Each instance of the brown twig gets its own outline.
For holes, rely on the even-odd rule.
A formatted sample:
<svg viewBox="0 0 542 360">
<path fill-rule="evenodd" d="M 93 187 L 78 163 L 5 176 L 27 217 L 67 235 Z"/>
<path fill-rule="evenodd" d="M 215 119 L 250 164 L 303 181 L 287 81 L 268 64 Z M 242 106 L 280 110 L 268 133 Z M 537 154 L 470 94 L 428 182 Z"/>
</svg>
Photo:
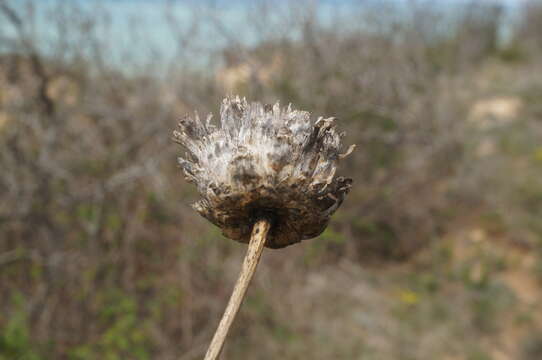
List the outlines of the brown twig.
<svg viewBox="0 0 542 360">
<path fill-rule="evenodd" d="M 204 360 L 214 360 L 218 358 L 222 349 L 226 337 L 243 300 L 250 282 L 254 274 L 266 241 L 267 234 L 271 226 L 270 222 L 266 219 L 261 219 L 255 223 L 252 232 L 246 255 L 243 264 L 242 269 L 229 301 L 221 320 L 207 351 Z"/>
</svg>

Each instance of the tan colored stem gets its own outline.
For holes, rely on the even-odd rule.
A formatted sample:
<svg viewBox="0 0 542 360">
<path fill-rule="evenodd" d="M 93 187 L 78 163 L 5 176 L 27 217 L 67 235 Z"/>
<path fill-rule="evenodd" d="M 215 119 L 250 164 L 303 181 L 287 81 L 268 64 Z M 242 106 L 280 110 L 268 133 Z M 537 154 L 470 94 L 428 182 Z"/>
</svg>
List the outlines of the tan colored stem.
<svg viewBox="0 0 542 360">
<path fill-rule="evenodd" d="M 253 228 L 250 241 L 248 247 L 244 260 L 240 274 L 222 318 L 210 344 L 206 354 L 204 360 L 216 360 L 220 354 L 227 335 L 243 300 L 250 282 L 254 274 L 266 241 L 267 234 L 271 226 L 268 220 L 263 219 L 256 222 Z"/>
</svg>

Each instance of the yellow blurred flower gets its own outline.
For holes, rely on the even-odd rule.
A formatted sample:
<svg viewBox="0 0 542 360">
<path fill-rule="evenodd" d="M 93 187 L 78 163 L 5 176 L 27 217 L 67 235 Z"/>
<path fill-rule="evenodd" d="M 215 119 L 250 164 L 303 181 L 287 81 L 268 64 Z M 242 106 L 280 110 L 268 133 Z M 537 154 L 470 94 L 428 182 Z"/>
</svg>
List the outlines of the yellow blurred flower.
<svg viewBox="0 0 542 360">
<path fill-rule="evenodd" d="M 399 293 L 399 299 L 404 303 L 410 305 L 414 305 L 419 303 L 420 299 L 419 295 L 416 293 L 410 290 L 404 290 Z"/>
</svg>

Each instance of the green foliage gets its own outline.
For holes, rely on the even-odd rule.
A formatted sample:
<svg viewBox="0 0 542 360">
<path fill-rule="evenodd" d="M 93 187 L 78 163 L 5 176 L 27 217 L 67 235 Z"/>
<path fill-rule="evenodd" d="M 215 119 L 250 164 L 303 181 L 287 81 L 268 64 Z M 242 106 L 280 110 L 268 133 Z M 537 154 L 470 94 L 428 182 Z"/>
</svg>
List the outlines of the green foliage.
<svg viewBox="0 0 542 360">
<path fill-rule="evenodd" d="M 473 316 L 472 320 L 475 328 L 482 332 L 487 333 L 495 332 L 498 328 L 497 314 L 511 307 L 514 303 L 514 298 L 508 289 L 499 284 L 493 284 L 493 283 L 483 287 L 478 290 L 473 291 L 473 297 L 470 304 L 472 308 Z"/>
<path fill-rule="evenodd" d="M 359 252 L 364 253 L 371 254 L 371 256 L 378 256 L 378 257 L 391 259 L 397 256 L 400 250 L 397 245 L 397 234 L 392 226 L 384 221 L 359 219 L 353 223 L 353 229 L 359 238 L 358 241 L 363 241 L 363 245 L 359 247 Z"/>
<path fill-rule="evenodd" d="M 340 254 L 344 244 L 347 240 L 343 233 L 334 230 L 333 226 L 328 226 L 316 241 L 308 241 L 306 249 L 304 253 L 304 260 L 307 265 L 314 265 L 339 254 Z"/>
<path fill-rule="evenodd" d="M 92 343 L 87 344 L 83 344 L 74 348 L 70 352 L 70 359 L 77 360 L 94 359 L 119 360 L 127 358 L 141 360 L 150 359 L 150 343 L 146 330 L 147 327 L 145 321 L 139 316 L 137 303 L 134 298 L 117 290 L 112 290 L 108 291 L 104 291 L 100 297 L 100 313 L 98 319 L 102 325 L 103 330 L 99 338 Z"/>
<path fill-rule="evenodd" d="M 515 64 L 522 63 L 528 60 L 527 54 L 522 50 L 518 44 L 513 43 L 499 50 L 497 54 L 498 58 L 504 62 L 511 64 Z"/>
<path fill-rule="evenodd" d="M 492 360 L 493 358 L 487 352 L 487 351 L 480 349 L 476 347 L 473 347 L 469 352 L 468 357 L 467 355 L 467 360 Z"/>
<path fill-rule="evenodd" d="M 30 330 L 28 320 L 28 316 L 25 309 L 25 300 L 22 294 L 15 292 L 12 296 L 12 306 L 9 312 L 4 326 L 0 328 L 0 360 L 39 360 L 43 358 L 38 355 L 34 344 L 31 340 Z"/>
</svg>

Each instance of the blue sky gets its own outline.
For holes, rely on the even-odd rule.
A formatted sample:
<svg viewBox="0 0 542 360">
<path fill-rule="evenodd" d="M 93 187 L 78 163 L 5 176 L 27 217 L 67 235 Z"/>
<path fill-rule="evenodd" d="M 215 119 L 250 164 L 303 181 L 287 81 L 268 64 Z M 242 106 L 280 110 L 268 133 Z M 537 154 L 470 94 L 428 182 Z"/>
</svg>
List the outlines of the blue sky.
<svg viewBox="0 0 542 360">
<path fill-rule="evenodd" d="M 55 37 L 55 31 L 49 20 L 58 12 L 54 5 L 60 3 L 64 5 L 75 4 L 93 8 L 97 5 L 109 14 L 110 22 L 103 35 L 109 42 L 112 59 L 119 57 L 114 62 L 121 62 L 133 55 L 121 55 L 120 51 L 134 49 L 134 56 L 155 56 L 170 57 L 177 56 L 174 49 L 177 43 L 173 37 L 172 24 L 164 21 L 165 14 L 174 15 L 176 28 L 185 29 L 192 24 L 194 17 L 193 9 L 199 5 L 212 2 L 218 5 L 221 20 L 226 24 L 231 31 L 237 33 L 242 41 L 248 42 L 253 41 L 251 32 L 247 30 L 246 20 L 247 16 L 245 11 L 248 6 L 254 5 L 254 1 L 241 0 L 98 0 L 34 0 L 40 15 L 36 31 L 43 37 L 43 44 Z M 332 21 L 335 11 L 347 16 L 354 4 L 370 4 L 378 6 L 384 1 L 380 0 L 321 0 L 316 2 L 320 5 L 318 15 L 323 22 Z M 201 42 L 201 53 L 208 53 L 214 49 L 218 49 L 225 39 L 220 33 L 200 29 Z M 441 4 L 446 8 L 453 9 L 454 5 L 473 1 L 471 0 L 387 0 L 383 2 L 399 4 L 401 6 L 414 3 L 421 4 Z M 509 14 L 513 14 L 520 4 L 527 0 L 477 0 L 477 2 L 504 5 Z M 7 0 L 16 6 L 24 4 L 26 0 Z M 279 4 L 285 4 L 288 0 L 274 0 Z M 137 22 L 137 26 L 132 25 Z"/>
</svg>

